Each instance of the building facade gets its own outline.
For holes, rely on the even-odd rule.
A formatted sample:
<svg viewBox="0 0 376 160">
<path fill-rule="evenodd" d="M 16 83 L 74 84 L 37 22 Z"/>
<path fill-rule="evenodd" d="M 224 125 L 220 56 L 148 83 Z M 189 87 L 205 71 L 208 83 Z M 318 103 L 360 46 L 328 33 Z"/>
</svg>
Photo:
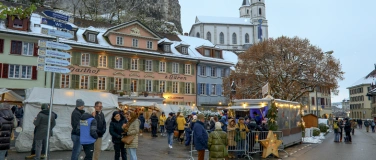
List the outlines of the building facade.
<svg viewBox="0 0 376 160">
<path fill-rule="evenodd" d="M 328 117 L 331 113 L 332 115 L 331 100 L 331 96 L 330 89 L 328 89 L 320 87 L 316 87 L 313 91 L 308 93 L 308 97 L 306 98 L 307 102 L 306 106 L 304 108 L 304 113 L 306 114 L 310 114 L 310 113 L 318 116 L 319 117 Z"/>
<path fill-rule="evenodd" d="M 189 33 L 189 36 L 201 38 L 208 40 L 221 49 L 225 50 L 238 51 L 244 51 L 254 44 L 264 39 L 268 39 L 268 23 L 266 19 L 265 10 L 265 0 L 244 0 L 239 10 L 240 14 L 239 18 L 233 17 L 219 17 L 197 16 L 195 20 L 195 24 L 193 24 Z"/>
</svg>

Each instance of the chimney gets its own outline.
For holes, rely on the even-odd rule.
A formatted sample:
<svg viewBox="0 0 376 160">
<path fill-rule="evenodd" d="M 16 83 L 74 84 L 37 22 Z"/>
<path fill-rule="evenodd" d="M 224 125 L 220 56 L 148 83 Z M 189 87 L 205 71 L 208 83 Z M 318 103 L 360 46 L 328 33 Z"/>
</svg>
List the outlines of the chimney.
<svg viewBox="0 0 376 160">
<path fill-rule="evenodd" d="M 186 32 L 185 31 L 184 36 L 188 36 L 188 33 Z M 376 65 L 375 63 L 375 67 L 376 69 Z"/>
</svg>

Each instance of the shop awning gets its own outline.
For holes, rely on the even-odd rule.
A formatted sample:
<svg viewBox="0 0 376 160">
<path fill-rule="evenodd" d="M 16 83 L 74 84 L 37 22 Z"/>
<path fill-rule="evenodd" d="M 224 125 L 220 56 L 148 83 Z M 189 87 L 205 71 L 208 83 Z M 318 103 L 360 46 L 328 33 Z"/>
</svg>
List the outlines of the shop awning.
<svg viewBox="0 0 376 160">
<path fill-rule="evenodd" d="M 127 101 L 123 102 L 120 104 L 125 105 L 129 107 L 155 107 L 156 105 L 156 103 L 154 102 L 132 102 Z"/>
<path fill-rule="evenodd" d="M 23 103 L 21 102 L 25 99 L 16 93 L 12 91 L 5 88 L 1 88 L 0 91 L 0 102 L 15 103 Z"/>
</svg>

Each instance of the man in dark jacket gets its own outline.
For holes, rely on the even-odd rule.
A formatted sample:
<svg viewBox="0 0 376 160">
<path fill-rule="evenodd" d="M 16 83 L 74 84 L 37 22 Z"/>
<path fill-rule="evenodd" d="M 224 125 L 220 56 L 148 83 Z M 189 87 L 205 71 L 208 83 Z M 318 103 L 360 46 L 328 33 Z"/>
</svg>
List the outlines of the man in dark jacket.
<svg viewBox="0 0 376 160">
<path fill-rule="evenodd" d="M 34 159 L 39 160 L 41 157 L 41 153 L 43 145 L 43 142 L 45 142 L 48 140 L 47 137 L 48 128 L 49 114 L 49 109 L 50 109 L 48 104 L 42 104 L 42 111 L 39 112 L 33 123 L 34 123 L 35 127 L 35 132 L 34 136 L 35 142 L 35 149 L 36 155 Z M 50 129 L 50 135 L 48 136 L 52 136 L 52 131 L 56 124 L 55 118 L 55 114 L 51 114 Z"/>
<path fill-rule="evenodd" d="M 104 134 L 106 131 L 106 124 L 105 117 L 102 111 L 103 106 L 102 103 L 103 102 L 98 101 L 96 102 L 95 103 L 95 107 L 94 105 L 95 110 L 95 114 L 94 114 L 97 124 L 97 130 L 98 138 L 95 143 L 94 146 L 94 151 L 93 160 L 98 160 L 100 156 L 101 149 L 102 143 L 102 138 Z"/>
<path fill-rule="evenodd" d="M 173 139 L 174 131 L 177 126 L 176 120 L 173 117 L 173 113 L 169 113 L 169 116 L 166 121 L 165 124 L 167 135 L 168 140 L 169 148 L 172 148 Z"/>
<path fill-rule="evenodd" d="M 82 145 L 85 153 L 85 157 L 84 160 L 91 160 L 93 159 L 94 145 L 95 142 L 98 137 L 97 130 L 97 122 L 93 115 L 94 113 L 95 115 L 95 110 L 92 108 L 88 108 L 88 113 L 84 113 L 80 118 L 80 122 L 77 127 L 77 133 L 81 134 L 80 135 L 80 142 Z"/>
<path fill-rule="evenodd" d="M 80 134 L 81 133 L 77 132 L 80 122 L 80 121 L 82 114 L 86 111 L 82 110 L 84 109 L 85 102 L 81 99 L 77 99 L 76 102 L 76 107 L 73 111 L 71 117 L 71 125 L 72 127 L 71 138 L 73 142 L 73 144 L 71 160 L 78 160 L 79 155 L 81 151 Z"/>
<path fill-rule="evenodd" d="M 17 107 L 15 111 L 15 115 L 18 121 L 18 127 L 22 127 L 23 118 L 24 112 L 23 107 L 21 105 L 17 105 Z"/>
<path fill-rule="evenodd" d="M 124 143 L 121 141 L 122 135 L 123 137 L 122 133 L 124 132 L 122 128 L 124 124 L 128 123 L 127 122 L 126 118 L 118 111 L 114 111 L 113 114 L 110 125 L 109 130 L 110 133 L 112 137 L 112 141 L 114 145 L 115 155 L 115 160 L 119 160 L 120 155 L 121 153 L 121 156 L 122 160 L 126 160 L 128 158 L 126 158 L 127 156 L 126 151 L 124 147 Z"/>
<path fill-rule="evenodd" d="M 139 117 L 138 118 L 140 121 L 140 131 L 139 129 L 140 133 L 139 135 L 142 136 L 142 135 L 144 128 L 145 123 L 145 119 L 143 115 L 143 113 L 140 113 Z"/>
<path fill-rule="evenodd" d="M 348 118 L 345 118 L 345 122 L 344 120 L 345 125 L 344 128 L 346 136 L 345 143 L 347 139 L 347 142 L 352 142 L 351 135 L 350 133 L 352 129 L 351 128 L 351 123 Z"/>
<path fill-rule="evenodd" d="M 156 113 L 154 112 L 153 112 L 150 119 L 151 119 L 152 134 L 152 137 L 158 137 L 157 134 L 158 120 L 159 122 L 157 115 L 156 117 Z"/>
<path fill-rule="evenodd" d="M 198 113 L 197 118 L 198 119 L 194 126 L 193 131 L 193 139 L 195 146 L 195 148 L 198 152 L 198 160 L 204 160 L 205 154 L 205 150 L 208 149 L 208 135 L 205 129 L 204 124 L 205 120 L 205 116 L 203 114 L 199 114 Z"/>
<path fill-rule="evenodd" d="M 0 150 L 0 159 L 5 159 L 5 154 L 6 156 L 7 151 L 10 147 L 10 139 L 11 134 L 14 124 L 13 125 L 14 116 L 9 105 L 4 103 L 0 103 L 0 143 L 1 141 Z"/>
</svg>

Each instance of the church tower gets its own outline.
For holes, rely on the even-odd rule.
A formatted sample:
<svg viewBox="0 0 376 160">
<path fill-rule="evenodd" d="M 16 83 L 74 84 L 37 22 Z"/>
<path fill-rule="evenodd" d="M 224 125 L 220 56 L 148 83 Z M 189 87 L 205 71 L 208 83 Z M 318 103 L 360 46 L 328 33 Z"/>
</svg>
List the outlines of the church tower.
<svg viewBox="0 0 376 160">
<path fill-rule="evenodd" d="M 266 19 L 266 13 L 265 0 L 251 0 L 251 19 L 252 23 L 256 25 L 254 28 L 254 35 L 257 35 L 252 38 L 254 38 L 254 42 L 260 42 L 268 38 L 268 23 Z"/>
<path fill-rule="evenodd" d="M 265 0 L 251 0 L 251 17 L 252 21 L 258 21 L 260 19 L 266 20 L 266 15 L 265 4 Z"/>
<path fill-rule="evenodd" d="M 242 5 L 239 9 L 240 14 L 240 18 L 250 18 L 251 12 L 251 8 L 250 1 L 248 0 L 243 0 Z"/>
</svg>

